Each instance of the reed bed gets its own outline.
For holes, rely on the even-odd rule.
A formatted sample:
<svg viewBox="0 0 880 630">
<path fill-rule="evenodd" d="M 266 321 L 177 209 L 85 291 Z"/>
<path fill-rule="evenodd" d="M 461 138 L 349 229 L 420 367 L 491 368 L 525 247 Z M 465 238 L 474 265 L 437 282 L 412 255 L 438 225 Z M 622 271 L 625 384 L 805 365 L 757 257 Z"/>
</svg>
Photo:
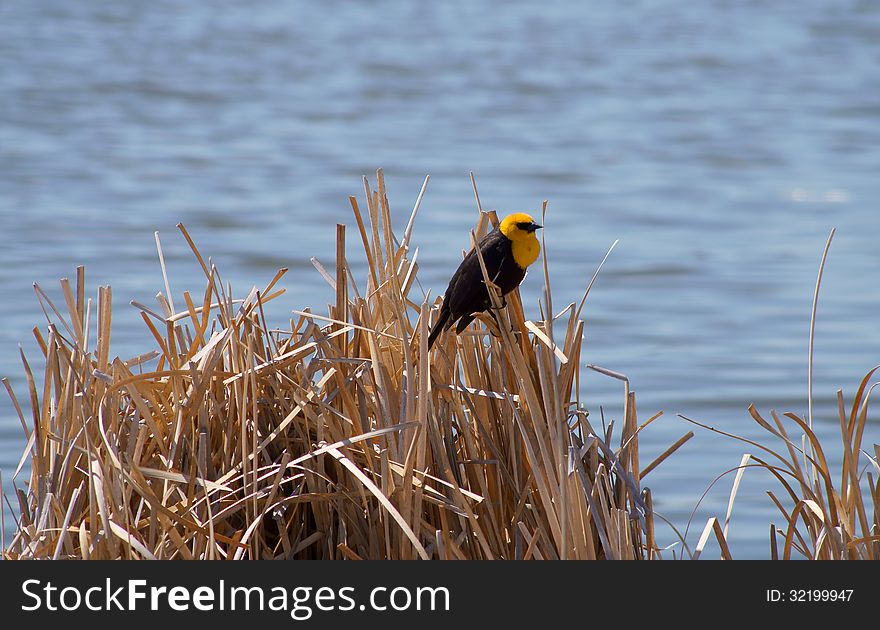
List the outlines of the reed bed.
<svg viewBox="0 0 880 630">
<path fill-rule="evenodd" d="M 527 320 L 518 291 L 507 296 L 507 308 L 492 311 L 460 336 L 446 336 L 430 353 L 426 347 L 431 309 L 439 300 L 414 295 L 418 266 L 411 242 L 422 189 L 401 241 L 395 234 L 381 170 L 374 191 L 364 178 L 365 210 L 351 197 L 357 240 L 367 256 L 366 276 L 359 285 L 347 261 L 347 227 L 338 225 L 335 270 L 313 261 L 336 295 L 326 315 L 297 309 L 288 329 L 269 327 L 263 305 L 284 295 L 281 269 L 266 285 L 237 300 L 183 226 L 178 226 L 206 278 L 204 293 L 172 299 L 160 241 L 156 242 L 166 287 L 154 309 L 138 303 L 144 323 L 144 353 L 132 359 L 111 358 L 111 287 L 100 287 L 96 302 L 86 298 L 85 270 L 78 268 L 75 281 L 61 280 L 62 305 L 56 305 L 42 288 L 35 286 L 49 326 L 33 329 L 46 367 L 38 374 L 22 354 L 28 387 L 25 405 L 6 382 L 29 442 L 19 468 L 30 462 L 28 489 L 17 489 L 16 530 L 6 558 L 181 559 L 652 559 L 661 556 L 654 539 L 653 499 L 641 480 L 689 437 L 690 433 L 647 466 L 639 458 L 639 434 L 658 414 L 639 425 L 634 394 L 622 376 L 625 389 L 616 447 L 614 421 L 601 432 L 593 426 L 579 394 L 584 297 L 554 314 L 546 256 L 543 265 L 545 288 L 535 321 Z M 479 238 L 498 218 L 481 210 L 473 238 Z"/>
<path fill-rule="evenodd" d="M 735 473 L 724 528 L 715 517 L 709 519 L 696 549 L 699 553 L 713 534 L 721 549 L 722 558 L 730 558 L 726 537 L 740 482 L 747 469 L 754 468 L 768 472 L 780 484 L 781 492 L 768 490 L 767 495 L 782 516 L 782 522 L 769 525 L 770 558 L 788 560 L 794 556 L 815 560 L 880 560 L 880 445 L 873 444 L 873 454 L 863 447 L 871 393 L 876 385 L 869 382 L 880 366 L 870 370 L 859 384 L 851 404 L 846 404 L 842 390 L 837 391 L 837 407 L 842 455 L 839 472 L 830 464 L 826 449 L 813 429 L 810 420 L 793 413 L 784 413 L 784 421 L 774 409 L 770 411 L 771 423 L 751 404 L 749 412 L 754 421 L 772 437 L 761 443 L 707 426 L 689 418 L 684 419 L 708 430 L 739 440 L 748 445 L 753 452 L 744 454 L 738 466 L 723 474 Z"/>
<path fill-rule="evenodd" d="M 873 444 L 873 454 L 863 448 L 871 393 L 879 383 L 871 381 L 880 366 L 876 366 L 867 372 L 859 384 L 851 404 L 847 407 L 842 390 L 837 391 L 837 420 L 840 430 L 841 444 L 839 452 L 840 472 L 835 485 L 835 473 L 821 441 L 813 428 L 813 348 L 820 288 L 826 261 L 836 230 L 832 228 L 821 258 L 813 297 L 810 323 L 806 418 L 790 412 L 783 414 L 794 431 L 790 431 L 775 410 L 770 411 L 772 424 L 751 404 L 748 410 L 753 420 L 769 434 L 768 442 L 762 443 L 718 430 L 681 415 L 687 421 L 724 436 L 738 440 L 762 453 L 761 457 L 748 452 L 743 455 L 740 464 L 717 477 L 714 483 L 729 473 L 735 473 L 723 528 L 715 516 L 708 520 L 692 557 L 697 557 L 713 535 L 724 559 L 731 559 L 727 539 L 732 512 L 742 477 L 748 468 L 756 468 L 767 472 L 779 482 L 783 493 L 768 491 L 768 496 L 783 518 L 781 524 L 770 524 L 770 558 L 789 560 L 795 554 L 804 559 L 822 560 L 861 559 L 880 560 L 880 445 Z"/>
</svg>

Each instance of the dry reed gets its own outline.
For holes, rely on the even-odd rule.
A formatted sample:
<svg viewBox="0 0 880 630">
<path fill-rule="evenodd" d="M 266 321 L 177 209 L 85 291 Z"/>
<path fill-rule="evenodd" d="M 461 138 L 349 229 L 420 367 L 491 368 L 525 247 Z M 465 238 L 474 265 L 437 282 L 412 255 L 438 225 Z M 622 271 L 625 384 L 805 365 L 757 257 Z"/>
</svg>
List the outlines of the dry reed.
<svg viewBox="0 0 880 630">
<path fill-rule="evenodd" d="M 880 486 L 874 476 L 880 477 L 880 445 L 873 444 L 873 456 L 862 447 L 867 422 L 870 396 L 877 383 L 871 384 L 871 379 L 880 366 L 873 367 L 860 382 L 848 413 L 842 390 L 837 390 L 837 413 L 841 439 L 839 484 L 835 485 L 834 472 L 820 440 L 813 428 L 813 352 L 819 294 L 826 261 L 836 229 L 832 229 L 822 253 L 812 303 L 808 343 L 807 416 L 803 418 L 793 413 L 783 415 L 795 424 L 795 434 L 789 433 L 776 411 L 770 410 L 773 425 L 761 415 L 753 404 L 749 408 L 749 415 L 781 445 L 772 449 L 764 444 L 718 430 L 682 416 L 686 420 L 709 430 L 740 441 L 766 454 L 766 459 L 750 453 L 744 454 L 739 465 L 718 477 L 715 481 L 729 473 L 736 473 L 729 499 L 724 528 L 714 516 L 708 520 L 692 557 L 698 557 L 712 534 L 719 545 L 722 558 L 731 559 L 726 538 L 739 485 L 747 468 L 757 468 L 769 472 L 783 487 L 782 499 L 770 490 L 767 494 L 784 519 L 782 525 L 770 524 L 770 558 L 789 560 L 795 552 L 803 558 L 816 560 L 841 559 L 880 559 Z M 859 466 L 861 456 L 866 462 Z"/>
<path fill-rule="evenodd" d="M 767 471 L 780 483 L 783 492 L 766 491 L 783 518 L 782 524 L 770 524 L 770 559 L 791 559 L 794 553 L 806 559 L 822 560 L 861 559 L 880 560 L 880 485 L 876 482 L 880 474 L 880 445 L 873 444 L 873 455 L 863 449 L 862 443 L 867 422 L 870 394 L 877 383 L 871 385 L 870 380 L 880 365 L 870 370 L 861 381 L 851 404 L 847 407 L 841 389 L 837 393 L 842 459 L 838 476 L 831 465 L 821 442 L 807 420 L 793 413 L 783 414 L 795 428 L 793 434 L 774 409 L 770 411 L 772 423 L 763 417 L 752 404 L 749 408 L 750 416 L 778 442 L 779 446 L 772 448 L 763 443 L 720 431 L 691 419 L 686 420 L 709 430 L 741 441 L 763 453 L 760 457 L 752 453 L 744 454 L 739 465 L 727 472 L 736 474 L 730 495 L 724 528 L 715 517 L 709 519 L 697 548 L 698 553 L 713 533 L 722 551 L 722 557 L 730 557 L 726 539 L 734 503 L 743 474 L 749 467 Z"/>
<path fill-rule="evenodd" d="M 654 558 L 660 556 L 653 537 L 654 511 L 642 479 L 689 436 L 645 467 L 639 457 L 639 432 L 658 415 L 639 425 L 634 396 L 626 382 L 618 447 L 611 447 L 611 426 L 604 435 L 593 428 L 579 395 L 584 299 L 553 314 L 548 268 L 544 257 L 545 289 L 538 322 L 526 320 L 518 291 L 507 296 L 507 306 L 458 337 L 448 336 L 429 354 L 426 345 L 431 304 L 411 296 L 418 268 L 410 247 L 417 202 L 401 243 L 393 233 L 382 171 L 374 191 L 364 178 L 367 213 L 349 198 L 367 261 L 366 285 L 362 294 L 347 262 L 345 226 L 338 226 L 335 274 L 313 261 L 336 295 L 326 317 L 298 310 L 287 331 L 269 329 L 262 306 L 284 293 L 276 287 L 285 269 L 238 301 L 198 250 L 184 226 L 178 226 L 207 278 L 203 295 L 184 293 L 177 309 L 171 296 L 161 246 L 157 239 L 166 289 L 156 310 L 139 304 L 151 350 L 127 361 L 111 357 L 111 289 L 100 287 L 96 304 L 87 299 L 84 269 L 78 269 L 75 283 L 61 280 L 65 314 L 38 285 L 36 291 L 49 321 L 46 333 L 33 329 L 46 366 L 40 375 L 23 356 L 31 412 L 27 414 L 6 382 L 29 441 L 20 468 L 30 459 L 31 475 L 27 490 L 18 490 L 17 524 L 6 558 L 114 558 L 477 559 Z M 481 210 L 474 238 L 479 238 L 497 218 Z"/>
</svg>

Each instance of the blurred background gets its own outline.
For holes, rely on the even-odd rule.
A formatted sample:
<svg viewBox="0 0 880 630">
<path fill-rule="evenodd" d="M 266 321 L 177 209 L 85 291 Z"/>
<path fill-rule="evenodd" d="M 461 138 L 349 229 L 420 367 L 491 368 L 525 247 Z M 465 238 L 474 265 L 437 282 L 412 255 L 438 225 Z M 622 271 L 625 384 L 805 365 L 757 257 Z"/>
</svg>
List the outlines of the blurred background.
<svg viewBox="0 0 880 630">
<path fill-rule="evenodd" d="M 0 371 L 26 406 L 28 396 L 19 354 L 20 343 L 38 374 L 41 364 L 30 328 L 45 324 L 31 284 L 37 282 L 63 303 L 57 280 L 85 264 L 91 295 L 101 283 L 114 287 L 114 355 L 139 355 L 150 341 L 130 300 L 151 304 L 163 285 L 152 232 L 160 231 L 174 294 L 204 291 L 200 269 L 174 226 L 181 221 L 241 298 L 287 265 L 286 296 L 271 303 L 267 318 L 283 327 L 291 310 L 309 306 L 322 313 L 334 295 L 308 261 L 314 255 L 332 266 L 336 223 L 354 224 L 346 196 L 363 194 L 362 177 L 384 168 L 394 220 L 403 228 L 426 174 L 431 176 L 412 239 L 419 250 L 421 289 L 442 293 L 477 216 L 468 173 L 474 171 L 484 209 L 539 212 L 542 200 L 549 200 L 545 235 L 557 307 L 578 299 L 610 244 L 621 239 L 586 303 L 586 361 L 626 374 L 637 393 L 640 419 L 665 411 L 641 436 L 641 459 L 646 464 L 689 429 L 697 436 L 647 477 L 659 511 L 686 536 L 692 548 L 708 516 L 724 517 L 733 475 L 724 476 L 697 505 L 709 485 L 754 448 L 691 426 L 678 413 L 750 439 L 768 440 L 747 413 L 747 406 L 806 414 L 809 311 L 822 249 L 832 227 L 837 227 L 822 285 L 816 336 L 814 394 L 816 431 L 837 450 L 836 390 L 851 396 L 863 374 L 880 361 L 880 207 L 880 4 L 866 0 L 581 2 L 289 2 L 216 0 L 210 3 L 4 0 L 0 5 L 0 252 Z M 733 514 L 729 541 L 735 558 L 769 558 L 769 523 L 781 520 L 765 491 L 781 489 L 768 474 L 747 470 Z M 5 392 L 0 392 L 0 469 L 7 494 L 24 447 L 24 431 Z M 621 417 L 622 383 L 586 370 L 581 391 L 595 424 Z M 534 272 L 522 285 L 526 315 L 535 319 L 542 277 Z M 356 274 L 364 279 L 356 238 L 349 241 Z M 865 445 L 878 441 L 878 421 L 872 419 Z M 666 526 L 657 536 L 669 545 L 678 539 Z M 5 504 L 7 540 L 14 523 Z M 14 484 L 26 488 L 26 468 Z"/>
</svg>

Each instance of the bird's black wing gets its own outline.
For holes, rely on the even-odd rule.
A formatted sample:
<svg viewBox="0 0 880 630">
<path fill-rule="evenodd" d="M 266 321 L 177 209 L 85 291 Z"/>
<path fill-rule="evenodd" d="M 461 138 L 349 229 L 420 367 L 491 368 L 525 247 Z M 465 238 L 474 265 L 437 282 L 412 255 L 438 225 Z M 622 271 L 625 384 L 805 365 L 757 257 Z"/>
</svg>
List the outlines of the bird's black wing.
<svg viewBox="0 0 880 630">
<path fill-rule="evenodd" d="M 476 251 L 472 249 L 466 256 L 450 281 L 444 299 L 448 301 L 452 322 L 470 313 L 484 311 L 490 303 Z M 496 278 L 506 258 L 511 257 L 510 242 L 496 229 L 485 236 L 478 244 L 490 279 Z"/>
</svg>

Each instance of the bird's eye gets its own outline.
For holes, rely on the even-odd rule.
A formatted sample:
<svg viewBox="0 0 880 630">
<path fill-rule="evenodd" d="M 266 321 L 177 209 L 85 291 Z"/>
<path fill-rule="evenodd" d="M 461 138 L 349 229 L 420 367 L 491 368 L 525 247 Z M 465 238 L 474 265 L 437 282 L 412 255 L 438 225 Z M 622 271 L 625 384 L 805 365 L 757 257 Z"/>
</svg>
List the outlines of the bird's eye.
<svg viewBox="0 0 880 630">
<path fill-rule="evenodd" d="M 517 222 L 517 227 L 522 230 L 528 230 L 531 224 L 528 222 L 519 222 L 518 224 Z"/>
</svg>

